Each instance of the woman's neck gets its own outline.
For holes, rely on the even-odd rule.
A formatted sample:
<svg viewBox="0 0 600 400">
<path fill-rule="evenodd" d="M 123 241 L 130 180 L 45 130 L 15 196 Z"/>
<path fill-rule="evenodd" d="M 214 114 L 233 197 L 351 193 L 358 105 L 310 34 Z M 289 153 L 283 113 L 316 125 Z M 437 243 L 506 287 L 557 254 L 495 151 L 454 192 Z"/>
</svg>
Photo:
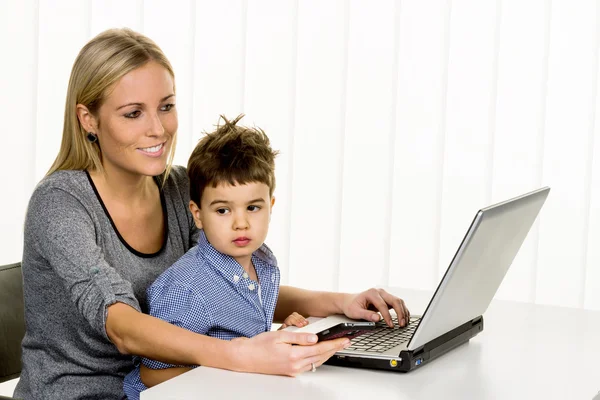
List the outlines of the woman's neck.
<svg viewBox="0 0 600 400">
<path fill-rule="evenodd" d="M 91 177 L 100 193 L 117 201 L 134 204 L 144 200 L 155 192 L 157 187 L 154 181 L 153 177 L 130 173 L 122 171 L 118 171 L 105 168 L 103 172 L 97 171 L 89 171 Z"/>
</svg>

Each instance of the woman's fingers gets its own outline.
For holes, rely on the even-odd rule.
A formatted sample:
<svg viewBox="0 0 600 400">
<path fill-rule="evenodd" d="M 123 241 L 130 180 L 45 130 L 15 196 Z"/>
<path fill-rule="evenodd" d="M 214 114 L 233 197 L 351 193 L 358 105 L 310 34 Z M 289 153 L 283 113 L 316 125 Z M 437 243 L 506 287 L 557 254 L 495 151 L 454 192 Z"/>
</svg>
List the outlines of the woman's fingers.
<svg viewBox="0 0 600 400">
<path fill-rule="evenodd" d="M 403 300 L 387 292 L 383 289 L 375 289 L 373 288 L 352 296 L 348 298 L 343 309 L 345 315 L 351 318 L 368 320 L 376 322 L 380 319 L 379 314 L 372 311 L 373 309 L 378 311 L 386 322 L 388 326 L 393 327 L 392 317 L 388 309 L 393 308 L 396 312 L 400 326 L 405 326 L 409 321 L 409 312 Z"/>
<path fill-rule="evenodd" d="M 313 334 L 284 331 L 262 333 L 248 340 L 240 340 L 232 342 L 238 347 L 235 352 L 239 358 L 246 361 L 243 366 L 238 366 L 235 370 L 250 372 L 281 375 L 295 376 L 301 373 L 312 369 L 311 363 L 314 363 L 316 368 L 337 352 L 350 345 L 349 339 L 341 338 L 317 343 L 317 336 Z"/>
<path fill-rule="evenodd" d="M 302 372 L 312 371 L 312 366 L 314 365 L 316 369 L 324 363 L 332 356 L 336 353 L 335 352 L 330 354 L 329 353 L 325 355 L 317 357 L 317 356 L 305 359 L 303 362 Z"/>
<path fill-rule="evenodd" d="M 379 289 L 380 295 L 385 302 L 394 309 L 398 317 L 398 321 L 401 327 L 409 323 L 410 314 L 403 300 L 387 292 L 383 289 Z"/>
<path fill-rule="evenodd" d="M 339 339 L 331 340 L 319 343 L 313 346 L 296 346 L 292 349 L 297 352 L 298 362 L 298 372 L 312 371 L 312 365 L 314 364 L 315 368 L 320 366 L 337 352 L 343 349 L 349 345 L 349 340 L 342 338 Z"/>
<path fill-rule="evenodd" d="M 389 312 L 389 306 L 385 299 L 381 294 L 380 290 L 375 289 L 373 295 L 372 293 L 371 302 L 373 305 L 379 312 L 389 327 L 393 327 L 393 322 L 391 314 Z"/>
<path fill-rule="evenodd" d="M 350 340 L 346 338 L 338 338 L 340 339 L 329 340 L 318 343 L 314 345 L 306 346 L 295 346 L 292 348 L 293 358 L 300 359 L 309 359 L 315 357 L 324 361 L 338 351 L 342 350 L 350 345 Z"/>
</svg>

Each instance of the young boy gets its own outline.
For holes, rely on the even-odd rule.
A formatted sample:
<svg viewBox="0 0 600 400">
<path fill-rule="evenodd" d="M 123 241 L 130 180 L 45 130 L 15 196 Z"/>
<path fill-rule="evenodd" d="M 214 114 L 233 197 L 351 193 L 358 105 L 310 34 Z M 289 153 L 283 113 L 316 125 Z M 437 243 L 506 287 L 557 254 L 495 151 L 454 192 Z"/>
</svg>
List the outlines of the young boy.
<svg viewBox="0 0 600 400">
<path fill-rule="evenodd" d="M 222 116 L 225 123 L 199 141 L 189 160 L 187 170 L 190 181 L 190 209 L 197 227 L 202 230 L 198 244 L 168 269 L 148 288 L 147 293 L 150 314 L 195 332 L 227 340 L 243 337 L 251 337 L 270 330 L 279 292 L 280 273 L 274 255 L 264 243 L 275 199 L 273 193 L 275 187 L 274 160 L 277 153 L 271 149 L 268 137 L 262 130 L 236 126 L 242 115 L 230 122 Z M 187 371 L 191 367 L 175 366 L 143 358 L 139 366 L 125 377 L 124 390 L 129 400 L 138 399 L 140 392 L 146 388 L 141 379 L 142 374 L 146 382 L 160 382 Z M 285 320 L 283 326 L 305 326 L 307 321 L 295 312 Z"/>
</svg>

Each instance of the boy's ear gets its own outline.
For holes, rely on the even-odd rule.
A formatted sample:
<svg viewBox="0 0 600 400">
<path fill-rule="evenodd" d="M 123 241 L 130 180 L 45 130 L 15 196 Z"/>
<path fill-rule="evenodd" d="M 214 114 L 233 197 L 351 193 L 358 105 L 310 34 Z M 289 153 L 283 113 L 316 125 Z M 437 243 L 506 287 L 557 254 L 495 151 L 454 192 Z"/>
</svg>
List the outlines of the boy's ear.
<svg viewBox="0 0 600 400">
<path fill-rule="evenodd" d="M 275 197 L 273 196 L 271 196 L 270 207 L 269 217 L 269 221 L 270 221 L 272 213 L 272 210 L 275 203 Z"/>
<path fill-rule="evenodd" d="M 200 209 L 194 201 L 190 201 L 189 204 L 189 208 L 194 220 L 195 224 L 196 225 L 198 229 L 202 229 L 202 222 L 200 216 Z"/>
</svg>

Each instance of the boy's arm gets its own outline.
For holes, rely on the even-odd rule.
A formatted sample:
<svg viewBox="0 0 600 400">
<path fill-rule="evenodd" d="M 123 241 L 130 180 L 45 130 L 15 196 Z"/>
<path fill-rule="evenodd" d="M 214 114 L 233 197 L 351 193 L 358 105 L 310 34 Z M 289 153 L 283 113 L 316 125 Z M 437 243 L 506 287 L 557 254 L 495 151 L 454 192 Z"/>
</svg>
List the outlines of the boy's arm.
<svg viewBox="0 0 600 400">
<path fill-rule="evenodd" d="M 165 381 L 174 377 L 182 374 L 193 369 L 190 367 L 174 367 L 163 369 L 152 369 L 147 367 L 143 364 L 141 364 L 140 369 L 140 377 L 142 382 L 145 386 L 149 388 Z"/>
</svg>

